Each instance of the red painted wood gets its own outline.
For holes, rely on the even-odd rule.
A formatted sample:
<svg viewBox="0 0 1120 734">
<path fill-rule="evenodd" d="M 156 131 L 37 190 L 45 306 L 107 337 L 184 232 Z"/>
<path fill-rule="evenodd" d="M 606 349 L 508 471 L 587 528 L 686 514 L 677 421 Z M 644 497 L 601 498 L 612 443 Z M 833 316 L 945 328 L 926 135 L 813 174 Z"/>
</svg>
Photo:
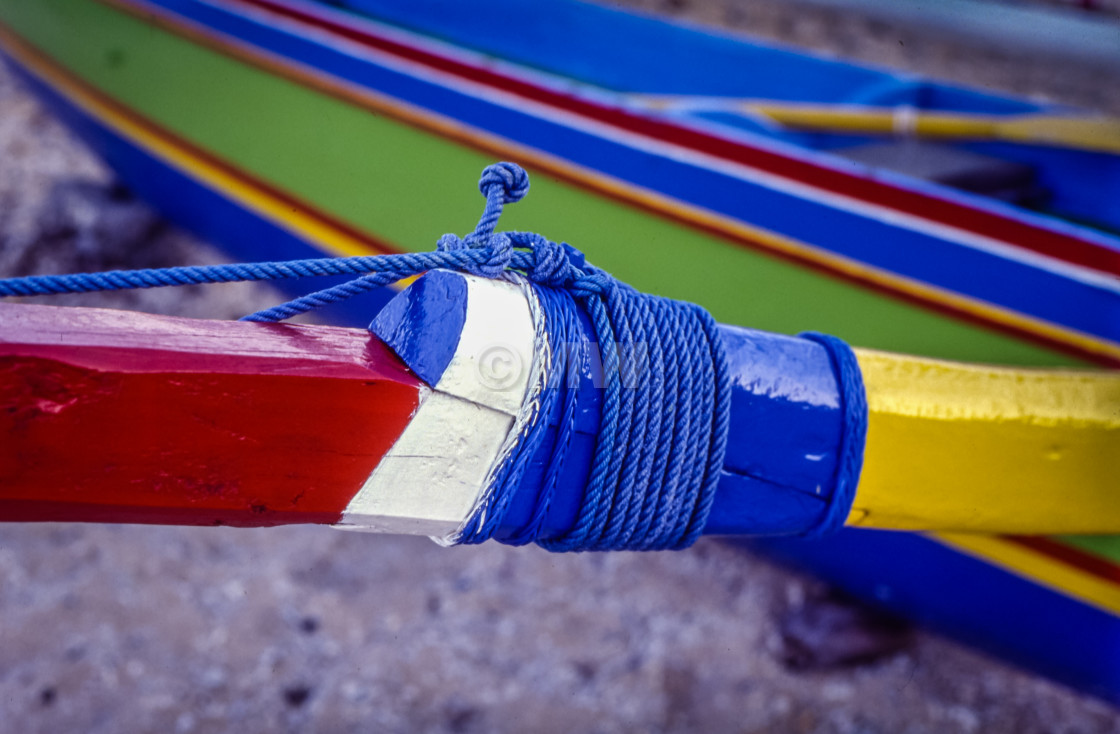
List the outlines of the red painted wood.
<svg viewBox="0 0 1120 734">
<path fill-rule="evenodd" d="M 362 329 L 194 320 L 105 310 L 0 304 L 0 521 L 74 521 L 253 526 L 334 522 L 411 418 L 418 404 L 420 383 L 381 342 Z"/>
</svg>

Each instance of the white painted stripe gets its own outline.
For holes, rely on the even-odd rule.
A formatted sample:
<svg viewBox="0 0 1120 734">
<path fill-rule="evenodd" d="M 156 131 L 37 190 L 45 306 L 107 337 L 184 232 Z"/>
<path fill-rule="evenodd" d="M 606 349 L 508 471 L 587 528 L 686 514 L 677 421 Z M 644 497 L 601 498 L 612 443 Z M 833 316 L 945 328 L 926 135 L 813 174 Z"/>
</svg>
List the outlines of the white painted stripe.
<svg viewBox="0 0 1120 734">
<path fill-rule="evenodd" d="M 341 521 L 341 526 L 375 532 L 445 536 L 458 528 L 471 510 L 512 423 L 510 416 L 478 404 L 440 392 L 432 392 L 423 402 L 401 436 L 350 503 Z"/>
<path fill-rule="evenodd" d="M 463 330 L 455 354 L 441 378 L 423 398 L 410 423 L 349 504 L 337 528 L 426 535 L 444 538 L 453 535 L 473 509 L 515 428 L 529 384 L 534 352 L 535 326 L 527 297 L 520 284 L 462 275 L 467 283 L 467 307 Z"/>
<path fill-rule="evenodd" d="M 519 413 L 527 388 L 533 357 L 535 327 L 527 298 L 521 286 L 511 282 L 465 275 L 468 302 L 463 330 L 458 346 L 448 366 L 435 387 L 437 391 L 484 405 L 512 418 Z"/>
</svg>

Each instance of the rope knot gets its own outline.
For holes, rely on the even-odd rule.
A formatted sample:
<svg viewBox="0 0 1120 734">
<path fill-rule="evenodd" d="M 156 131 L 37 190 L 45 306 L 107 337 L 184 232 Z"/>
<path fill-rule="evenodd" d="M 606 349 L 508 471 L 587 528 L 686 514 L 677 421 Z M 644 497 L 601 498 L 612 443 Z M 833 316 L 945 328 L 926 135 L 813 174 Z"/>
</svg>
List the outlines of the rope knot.
<svg viewBox="0 0 1120 734">
<path fill-rule="evenodd" d="M 568 254 L 564 247 L 536 233 L 518 233 L 516 239 L 519 246 L 526 247 L 532 250 L 533 254 L 532 264 L 526 273 L 531 281 L 544 285 L 556 287 L 564 285 L 571 280 L 572 274 Z"/>
<path fill-rule="evenodd" d="M 485 167 L 479 182 L 479 190 L 489 201 L 494 187 L 499 187 L 502 194 L 502 204 L 514 203 L 522 199 L 529 190 L 529 177 L 525 170 L 515 163 L 507 162 L 501 162 Z"/>
<path fill-rule="evenodd" d="M 485 259 L 478 263 L 477 268 L 474 272 L 478 275 L 489 278 L 497 278 L 509 268 L 514 252 L 513 243 L 508 235 L 504 233 L 490 235 L 485 246 L 476 249 L 481 253 L 485 253 Z"/>
<path fill-rule="evenodd" d="M 574 280 L 571 286 L 572 295 L 578 299 L 585 300 L 591 297 L 604 297 L 617 285 L 617 281 L 606 272 L 596 269 L 590 269 Z"/>
<path fill-rule="evenodd" d="M 441 236 L 437 242 L 437 250 L 443 252 L 454 252 L 469 249 L 469 246 L 459 237 L 452 233 L 448 233 Z"/>
<path fill-rule="evenodd" d="M 458 254 L 454 266 L 466 272 L 485 278 L 497 278 L 510 266 L 513 256 L 513 241 L 504 233 L 492 234 L 483 242 L 477 239 L 463 239 L 451 233 L 440 236 L 436 248 L 441 252 Z"/>
</svg>

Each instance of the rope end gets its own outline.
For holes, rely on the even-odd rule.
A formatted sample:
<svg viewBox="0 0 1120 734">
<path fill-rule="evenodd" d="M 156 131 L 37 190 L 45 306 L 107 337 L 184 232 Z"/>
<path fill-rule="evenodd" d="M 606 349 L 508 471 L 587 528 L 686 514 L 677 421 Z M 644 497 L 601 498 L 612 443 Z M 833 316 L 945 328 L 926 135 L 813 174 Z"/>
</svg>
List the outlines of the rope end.
<svg viewBox="0 0 1120 734">
<path fill-rule="evenodd" d="M 508 162 L 500 162 L 486 167 L 483 171 L 479 183 L 479 190 L 489 200 L 491 192 L 495 186 L 500 187 L 503 195 L 502 204 L 514 203 L 521 200 L 527 193 L 530 186 L 528 173 L 516 163 Z"/>
</svg>

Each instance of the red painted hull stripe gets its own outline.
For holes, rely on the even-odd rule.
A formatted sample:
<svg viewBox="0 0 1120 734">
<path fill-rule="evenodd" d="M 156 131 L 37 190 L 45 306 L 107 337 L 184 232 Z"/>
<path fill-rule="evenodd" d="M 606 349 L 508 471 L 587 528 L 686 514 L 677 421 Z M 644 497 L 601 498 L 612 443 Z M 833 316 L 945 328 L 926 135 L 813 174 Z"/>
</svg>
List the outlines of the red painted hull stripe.
<svg viewBox="0 0 1120 734">
<path fill-rule="evenodd" d="M 1120 587 L 1120 565 L 1078 548 L 1047 537 L 1017 536 L 1006 536 L 1005 540 L 1047 557 L 1078 569 L 1101 580 Z"/>
</svg>

